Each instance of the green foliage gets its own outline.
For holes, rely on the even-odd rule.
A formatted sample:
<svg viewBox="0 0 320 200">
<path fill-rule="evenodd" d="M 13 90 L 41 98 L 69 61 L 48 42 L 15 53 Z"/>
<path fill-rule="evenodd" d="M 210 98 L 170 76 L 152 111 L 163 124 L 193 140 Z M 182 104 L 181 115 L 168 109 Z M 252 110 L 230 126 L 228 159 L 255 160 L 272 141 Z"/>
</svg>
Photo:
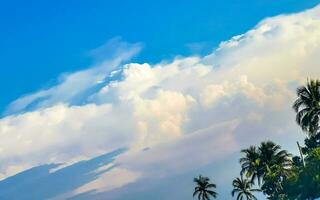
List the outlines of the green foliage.
<svg viewBox="0 0 320 200">
<path fill-rule="evenodd" d="M 293 105 L 293 107 L 297 114 L 296 116 L 296 120 L 302 129 L 304 131 L 311 136 L 317 134 L 319 127 L 320 104 L 320 81 L 318 80 L 312 80 L 308 81 L 306 86 L 302 86 L 298 88 L 297 89 L 297 94 L 298 98 L 296 100 Z"/>
<path fill-rule="evenodd" d="M 193 197 L 197 196 L 198 200 L 210 200 L 210 197 L 216 198 L 217 197 L 217 193 L 212 189 L 216 188 L 216 185 L 212 183 L 210 183 L 210 179 L 208 177 L 204 177 L 200 175 L 198 178 L 194 178 L 194 182 L 196 183 L 195 191 L 194 189 Z"/>
<path fill-rule="evenodd" d="M 255 146 L 251 146 L 247 149 L 240 150 L 242 151 L 240 152 L 245 154 L 245 156 L 241 158 L 240 157 L 241 169 L 242 167 L 241 174 L 242 176 L 244 173 L 247 178 L 251 178 L 251 182 L 254 182 L 256 179 L 260 185 L 262 174 L 262 173 L 259 167 L 260 167 L 260 154 L 258 150 Z"/>
<path fill-rule="evenodd" d="M 288 178 L 293 175 L 292 173 L 293 171 L 289 168 L 285 168 L 278 165 L 273 165 L 269 170 L 265 177 L 264 178 L 264 182 L 261 188 L 264 193 L 268 196 L 268 199 L 275 199 L 273 200 L 280 199 L 286 199 L 285 186 Z"/>
<path fill-rule="evenodd" d="M 286 192 L 290 199 L 314 199 L 320 197 L 320 138 L 319 127 L 320 105 L 320 80 L 309 80 L 306 86 L 299 87 L 297 90 L 298 99 L 294 102 L 293 107 L 297 113 L 296 118 L 297 123 L 301 126 L 302 130 L 306 131 L 309 137 L 305 139 L 305 147 L 302 148 L 303 153 L 306 155 L 305 166 L 299 165 L 299 162 L 295 162 L 294 173 L 295 171 L 295 176 L 286 182 L 288 186 Z M 290 191 L 290 188 L 294 188 L 295 192 Z"/>
<path fill-rule="evenodd" d="M 316 148 L 310 152 L 306 158 L 306 165 L 301 171 L 299 175 L 299 178 L 297 182 L 297 185 L 300 192 L 299 199 L 312 199 L 319 198 L 320 196 L 320 148 Z"/>
<path fill-rule="evenodd" d="M 241 152 L 245 154 L 240 160 L 241 168 L 242 166 L 241 174 L 245 174 L 247 178 L 251 178 L 251 182 L 257 181 L 260 186 L 261 180 L 264 179 L 272 167 L 277 166 L 283 169 L 290 166 L 292 162 L 290 158 L 290 154 L 286 151 L 281 149 L 280 145 L 277 145 L 271 141 L 267 141 L 261 143 L 259 147 L 250 146 L 248 149 L 243 149 Z"/>
<path fill-rule="evenodd" d="M 261 175 L 261 191 L 271 200 L 312 200 L 320 197 L 320 149 L 319 147 L 309 151 L 305 159 L 306 165 L 302 165 L 300 160 L 295 156 L 295 162 L 291 162 L 290 155 L 285 150 L 280 150 L 279 146 L 269 142 L 261 143 L 259 148 L 250 147 L 249 149 L 243 150 L 240 152 L 246 153 L 246 156 L 251 156 L 253 152 L 258 152 L 259 156 L 256 161 L 248 162 L 249 158 L 244 157 L 239 161 L 242 162 L 242 166 L 247 167 L 249 162 L 254 167 L 242 169 L 247 173 L 250 168 L 250 175 L 258 174 Z M 234 191 L 236 192 L 242 191 L 238 189 Z M 234 181 L 234 188 L 237 188 Z"/>
<path fill-rule="evenodd" d="M 317 135 L 313 135 L 305 139 L 305 147 L 302 148 L 303 153 L 306 154 L 316 148 L 320 147 L 320 133 L 315 134 Z"/>
<path fill-rule="evenodd" d="M 282 150 L 280 146 L 271 141 L 262 142 L 258 147 L 251 146 L 247 149 L 240 151 L 246 155 L 240 159 L 241 167 L 242 167 L 241 174 L 245 174 L 247 178 L 250 178 L 252 182 L 257 181 L 263 193 L 267 195 L 269 199 L 279 199 L 284 198 L 282 193 L 283 189 L 283 182 L 290 174 L 290 166 L 292 166 L 291 154 L 284 150 Z"/>
</svg>

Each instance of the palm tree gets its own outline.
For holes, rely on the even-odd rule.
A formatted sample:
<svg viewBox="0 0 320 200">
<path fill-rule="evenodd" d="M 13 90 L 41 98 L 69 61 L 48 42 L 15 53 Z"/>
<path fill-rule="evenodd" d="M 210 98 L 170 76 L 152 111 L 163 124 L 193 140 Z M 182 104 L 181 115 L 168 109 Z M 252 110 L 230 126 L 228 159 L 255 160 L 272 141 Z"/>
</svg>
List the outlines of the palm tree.
<svg viewBox="0 0 320 200">
<path fill-rule="evenodd" d="M 284 189 L 284 184 L 283 184 L 288 177 L 292 176 L 292 172 L 290 169 L 277 165 L 273 165 L 265 176 L 264 179 L 264 183 L 261 188 L 264 194 L 266 194 L 270 200 L 288 199 L 289 198 L 285 198 Z"/>
<path fill-rule="evenodd" d="M 312 80 L 308 81 L 306 86 L 302 86 L 298 88 L 297 87 L 297 92 L 296 92 L 298 97 L 294 103 L 293 108 L 296 112 L 297 113 L 296 118 L 297 123 L 300 125 L 303 131 L 307 132 L 307 134 L 312 136 L 313 135 L 317 134 L 319 127 L 320 104 L 320 81 L 318 80 Z"/>
<path fill-rule="evenodd" d="M 198 200 L 210 200 L 210 196 L 212 196 L 214 198 L 218 197 L 217 196 L 217 193 L 213 190 L 212 189 L 216 188 L 216 185 L 212 183 L 210 183 L 210 179 L 208 177 L 204 177 L 200 175 L 199 176 L 198 178 L 194 178 L 194 182 L 196 183 L 195 192 L 194 190 L 193 196 L 194 198 L 197 194 L 198 196 Z"/>
<path fill-rule="evenodd" d="M 240 162 L 242 170 L 241 171 L 241 175 L 246 174 L 244 175 L 248 178 L 251 177 L 251 182 L 253 182 L 256 180 L 257 180 L 259 185 L 260 185 L 262 175 L 259 168 L 260 166 L 260 156 L 259 152 L 255 146 L 251 146 L 247 149 L 240 150 L 242 151 L 240 152 L 245 154 L 245 156 L 241 158 L 240 158 L 239 162 Z"/>
<path fill-rule="evenodd" d="M 269 171 L 272 166 L 276 165 L 285 169 L 291 166 L 292 162 L 290 158 L 292 156 L 285 150 L 281 150 L 281 146 L 274 143 L 275 142 L 269 141 L 265 141 L 267 142 L 262 142 L 259 147 L 260 159 L 260 164 L 262 172 L 264 175 Z"/>
<path fill-rule="evenodd" d="M 276 165 L 285 169 L 291 166 L 292 162 L 290 158 L 291 155 L 285 150 L 281 150 L 280 146 L 271 141 L 265 141 L 267 142 L 262 142 L 258 148 L 251 146 L 247 149 L 240 151 L 246 155 L 240 159 L 242 169 L 241 174 L 245 174 L 247 177 L 251 177 L 252 184 L 257 179 L 259 186 L 261 183 L 261 179 L 263 179 L 270 170 L 272 166 Z"/>
<path fill-rule="evenodd" d="M 252 183 L 252 182 L 247 179 L 243 179 L 242 175 L 241 178 L 237 178 L 234 180 L 233 180 L 232 184 L 234 188 L 231 193 L 234 198 L 234 196 L 237 192 L 238 193 L 237 198 L 237 200 L 243 200 L 245 197 L 246 199 L 247 200 L 257 200 L 257 198 L 251 193 L 254 192 L 258 192 L 261 190 L 257 189 L 253 189 L 251 188 L 253 184 Z"/>
</svg>

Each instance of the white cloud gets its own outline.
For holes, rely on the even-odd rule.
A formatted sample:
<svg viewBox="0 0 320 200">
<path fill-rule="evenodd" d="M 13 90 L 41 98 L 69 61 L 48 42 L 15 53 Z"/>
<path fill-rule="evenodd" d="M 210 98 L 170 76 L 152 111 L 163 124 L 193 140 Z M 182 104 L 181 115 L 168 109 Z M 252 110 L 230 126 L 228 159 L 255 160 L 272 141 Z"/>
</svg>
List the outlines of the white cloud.
<svg viewBox="0 0 320 200">
<path fill-rule="evenodd" d="M 320 72 L 318 56 L 320 52 L 320 6 L 306 12 L 269 18 L 261 22 L 253 29 L 244 34 L 222 43 L 219 48 L 206 57 L 194 57 L 178 58 L 168 63 L 160 63 L 155 65 L 132 63 L 121 65 L 122 61 L 135 53 L 139 47 L 129 48 L 116 57 L 93 68 L 68 75 L 56 86 L 19 99 L 11 104 L 8 110 L 19 114 L 8 116 L 0 120 L 0 158 L 2 163 L 0 171 L 4 177 L 28 167 L 50 162 L 64 162 L 71 163 L 81 159 L 88 158 L 119 147 L 130 147 L 129 152 L 119 157 L 115 163 L 121 165 L 80 190 L 99 188 L 117 188 L 143 177 L 156 175 L 168 176 L 204 166 L 249 144 L 258 142 L 263 139 L 272 139 L 278 141 L 285 139 L 287 147 L 292 148 L 289 144 L 300 138 L 299 130 L 294 121 L 294 114 L 291 109 L 295 88 L 309 77 L 320 77 Z M 129 179 L 120 176 L 115 185 L 102 186 L 104 178 L 112 175 L 117 176 L 121 174 L 128 175 Z M 20 112 L 31 106 L 35 109 L 26 113 Z M 113 68 L 120 65 L 115 71 L 111 72 L 107 67 Z M 140 151 L 145 147 L 151 147 L 146 151 Z"/>
<path fill-rule="evenodd" d="M 203 166 L 221 158 L 235 151 L 238 147 L 238 143 L 231 134 L 238 125 L 238 121 L 229 121 L 198 130 L 196 132 L 190 133 L 182 137 L 174 139 L 168 142 L 151 148 L 145 151 L 129 152 L 118 159 L 117 163 L 121 166 L 128 168 L 128 169 L 142 173 L 143 172 L 145 176 L 155 177 L 168 176 L 181 173 Z"/>
<path fill-rule="evenodd" d="M 61 75 L 59 84 L 48 89 L 42 90 L 33 94 L 25 96 L 11 103 L 7 109 L 6 114 L 17 113 L 27 110 L 31 110 L 53 106 L 58 103 L 64 103 L 70 105 L 88 103 L 87 96 L 100 89 L 103 83 L 107 81 L 106 79 L 108 75 L 126 61 L 130 59 L 139 52 L 141 48 L 141 44 L 131 44 L 121 41 L 120 38 L 114 38 L 101 47 L 94 50 L 90 53 L 95 57 L 99 57 L 100 62 L 89 69 L 67 74 Z M 102 61 L 100 60 L 101 54 L 105 54 L 109 58 Z"/>
<path fill-rule="evenodd" d="M 0 157 L 2 161 L 1 171 L 16 165 L 17 159 L 23 163 L 27 163 L 32 166 L 51 162 L 74 162 L 103 153 L 107 150 L 112 150 L 121 146 L 125 146 L 130 144 L 129 140 L 135 136 L 131 134 L 130 123 L 127 120 L 127 126 L 121 126 L 126 119 L 124 108 L 113 108 L 113 106 L 107 104 L 99 106 L 93 104 L 89 104 L 84 106 L 75 106 L 69 107 L 65 105 L 59 105 L 15 116 L 10 116 L 5 118 L 0 121 L 0 131 L 2 140 L 0 141 L 1 151 Z M 12 175 L 12 173 L 4 175 Z"/>
<path fill-rule="evenodd" d="M 134 118 L 139 119 L 138 124 L 138 128 L 139 132 L 143 137 L 143 141 L 147 140 L 147 144 L 149 145 L 152 143 L 157 143 L 157 141 L 169 140 L 178 137 L 182 135 L 182 125 L 186 120 L 186 113 L 190 106 L 195 100 L 190 96 L 184 96 L 183 94 L 176 92 L 165 91 L 159 90 L 154 100 L 146 99 L 142 99 L 141 97 L 134 99 Z"/>
</svg>

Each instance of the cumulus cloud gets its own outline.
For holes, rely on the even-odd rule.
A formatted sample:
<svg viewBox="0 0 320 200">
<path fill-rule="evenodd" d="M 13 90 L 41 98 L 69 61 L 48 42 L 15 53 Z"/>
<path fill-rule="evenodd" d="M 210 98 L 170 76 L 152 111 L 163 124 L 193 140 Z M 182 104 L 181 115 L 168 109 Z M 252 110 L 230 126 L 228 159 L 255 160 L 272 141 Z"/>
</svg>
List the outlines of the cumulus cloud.
<svg viewBox="0 0 320 200">
<path fill-rule="evenodd" d="M 18 99 L 9 106 L 8 113 L 16 113 L 0 120 L 0 154 L 1 164 L 0 173 L 6 177 L 25 168 L 49 162 L 59 162 L 70 163 L 97 155 L 119 147 L 129 147 L 129 151 L 116 160 L 114 170 L 77 191 L 84 192 L 95 188 L 99 190 L 111 190 L 140 179 L 155 175 L 168 176 L 185 172 L 213 163 L 246 145 L 258 142 L 263 139 L 284 140 L 294 144 L 301 134 L 294 122 L 294 114 L 290 109 L 296 86 L 306 81 L 307 77 L 319 77 L 320 72 L 318 56 L 320 52 L 320 6 L 310 10 L 296 14 L 278 16 L 264 20 L 250 31 L 223 43 L 210 54 L 204 57 L 193 56 L 175 59 L 171 62 L 162 62 L 156 65 L 123 62 L 138 51 L 139 45 L 119 45 L 126 48 L 112 58 L 90 69 L 69 74 L 56 86 Z M 103 184 L 105 179 L 114 177 L 118 178 L 113 186 Z"/>
</svg>

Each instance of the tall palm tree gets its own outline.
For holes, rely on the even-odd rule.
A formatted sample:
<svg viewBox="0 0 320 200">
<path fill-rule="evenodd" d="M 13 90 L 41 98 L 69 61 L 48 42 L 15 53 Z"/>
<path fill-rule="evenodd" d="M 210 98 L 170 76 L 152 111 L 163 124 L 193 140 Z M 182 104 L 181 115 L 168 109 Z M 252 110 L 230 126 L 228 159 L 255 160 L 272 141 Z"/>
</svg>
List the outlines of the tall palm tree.
<svg viewBox="0 0 320 200">
<path fill-rule="evenodd" d="M 260 184 L 262 175 L 260 169 L 260 155 L 258 150 L 255 146 L 251 146 L 247 149 L 240 150 L 242 151 L 240 152 L 245 154 L 245 156 L 241 158 L 240 158 L 239 162 L 240 162 L 242 170 L 241 171 L 241 175 L 245 175 L 247 178 L 251 177 L 251 182 L 254 182 L 256 179 L 258 182 L 260 186 Z"/>
<path fill-rule="evenodd" d="M 285 169 L 290 166 L 292 162 L 290 158 L 291 155 L 285 150 L 281 150 L 280 146 L 271 141 L 265 141 L 267 142 L 262 142 L 258 148 L 251 146 L 247 149 L 240 151 L 246 155 L 240 159 L 242 169 L 241 174 L 245 174 L 247 177 L 251 177 L 251 182 L 258 181 L 259 186 L 262 180 L 270 170 L 272 166 L 276 165 Z"/>
<path fill-rule="evenodd" d="M 274 200 L 278 200 L 286 198 L 278 195 L 282 195 L 283 185 L 283 181 L 289 177 L 290 171 L 292 164 L 291 154 L 290 154 L 285 150 L 281 150 L 281 146 L 276 144 L 271 141 L 267 141 L 261 143 L 259 147 L 260 158 L 261 160 L 260 165 L 260 169 L 262 173 L 263 180 L 263 184 L 261 187 L 263 193 L 267 195 L 269 200 L 270 199 Z"/>
<path fill-rule="evenodd" d="M 296 118 L 297 123 L 301 126 L 302 130 L 306 132 L 310 135 L 316 135 L 319 128 L 320 103 L 320 81 L 318 80 L 312 80 L 308 81 L 306 86 L 302 86 L 298 88 L 297 87 L 297 92 L 296 92 L 298 97 L 294 103 L 293 108 L 296 112 L 297 113 Z"/>
<path fill-rule="evenodd" d="M 216 185 L 212 183 L 210 183 L 210 179 L 208 177 L 204 177 L 200 175 L 198 178 L 194 178 L 194 182 L 196 183 L 195 192 L 194 190 L 193 196 L 194 198 L 197 194 L 198 196 L 198 200 L 210 200 L 210 196 L 214 198 L 218 197 L 217 196 L 217 193 L 212 189 L 216 188 Z"/>
<path fill-rule="evenodd" d="M 275 165 L 280 166 L 278 167 L 286 168 L 290 167 L 292 163 L 291 158 L 291 154 L 289 153 L 285 150 L 281 150 L 281 146 L 274 143 L 275 142 L 269 141 L 265 141 L 260 144 L 259 148 L 260 160 L 260 164 L 264 175 L 265 174 L 266 174 L 271 167 Z"/>
<path fill-rule="evenodd" d="M 251 193 L 255 192 L 259 192 L 260 191 L 259 189 L 255 189 L 251 188 L 253 184 L 252 183 L 252 182 L 247 179 L 243 179 L 242 175 L 241 178 L 237 178 L 234 180 L 233 180 L 232 184 L 234 188 L 231 193 L 233 197 L 234 197 L 237 192 L 238 196 L 237 194 L 237 200 L 243 200 L 245 197 L 246 199 L 247 200 L 257 200 L 257 198 Z"/>
</svg>

